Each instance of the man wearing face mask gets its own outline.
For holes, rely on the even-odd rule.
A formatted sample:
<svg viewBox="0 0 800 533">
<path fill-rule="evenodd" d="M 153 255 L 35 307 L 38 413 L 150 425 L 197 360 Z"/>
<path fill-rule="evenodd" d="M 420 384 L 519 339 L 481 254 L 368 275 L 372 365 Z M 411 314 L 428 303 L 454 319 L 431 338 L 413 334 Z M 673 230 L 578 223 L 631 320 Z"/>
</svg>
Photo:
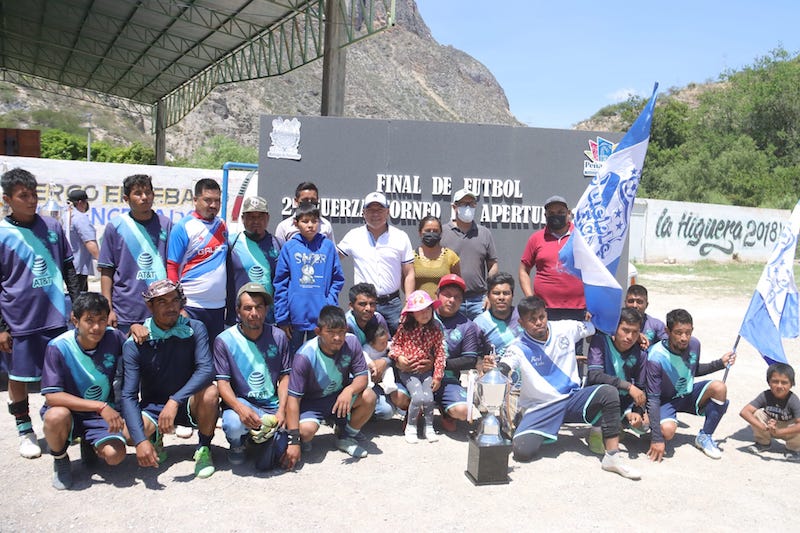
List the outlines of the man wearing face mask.
<svg viewBox="0 0 800 533">
<path fill-rule="evenodd" d="M 551 196 L 544 204 L 546 223 L 544 228 L 532 234 L 527 243 L 520 261 L 518 280 L 525 296 L 538 296 L 545 301 L 548 320 L 584 320 L 586 307 L 582 280 L 558 269 L 558 254 L 570 237 L 573 227 L 570 210 L 565 199 L 560 196 Z M 530 273 L 534 266 L 536 270 L 532 285 Z"/>
<path fill-rule="evenodd" d="M 454 220 L 445 224 L 442 232 L 441 245 L 456 252 L 460 259 L 461 276 L 466 284 L 464 300 L 460 311 L 472 319 L 484 311 L 484 301 L 487 289 L 486 278 L 497 273 L 499 269 L 493 237 L 489 229 L 476 223 L 475 219 L 477 211 L 477 195 L 464 187 L 454 193 L 452 208 L 456 215 Z"/>
</svg>

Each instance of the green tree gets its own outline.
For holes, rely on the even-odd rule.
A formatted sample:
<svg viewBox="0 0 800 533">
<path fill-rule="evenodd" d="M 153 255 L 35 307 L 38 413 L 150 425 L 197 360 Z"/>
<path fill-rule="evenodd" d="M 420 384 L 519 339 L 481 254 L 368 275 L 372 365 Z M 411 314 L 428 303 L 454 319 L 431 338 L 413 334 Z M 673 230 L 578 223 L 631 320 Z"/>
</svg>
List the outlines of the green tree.
<svg viewBox="0 0 800 533">
<path fill-rule="evenodd" d="M 258 163 L 258 152 L 256 148 L 243 146 L 238 143 L 234 140 L 222 135 L 217 135 L 212 137 L 193 154 L 189 159 L 189 165 L 193 167 L 204 168 L 220 168 L 225 162 L 232 161 L 248 163 Z"/>
</svg>

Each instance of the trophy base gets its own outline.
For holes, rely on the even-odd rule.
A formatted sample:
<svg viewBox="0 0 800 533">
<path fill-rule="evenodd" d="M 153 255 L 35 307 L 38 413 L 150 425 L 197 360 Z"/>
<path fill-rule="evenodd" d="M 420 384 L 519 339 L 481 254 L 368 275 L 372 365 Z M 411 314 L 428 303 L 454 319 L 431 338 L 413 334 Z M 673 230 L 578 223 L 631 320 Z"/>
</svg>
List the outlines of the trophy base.
<svg viewBox="0 0 800 533">
<path fill-rule="evenodd" d="M 465 472 L 466 477 L 475 485 L 484 485 L 507 484 L 511 481 L 508 472 L 508 461 L 512 446 L 508 444 L 481 446 L 472 437 L 469 441 L 468 463 Z"/>
</svg>

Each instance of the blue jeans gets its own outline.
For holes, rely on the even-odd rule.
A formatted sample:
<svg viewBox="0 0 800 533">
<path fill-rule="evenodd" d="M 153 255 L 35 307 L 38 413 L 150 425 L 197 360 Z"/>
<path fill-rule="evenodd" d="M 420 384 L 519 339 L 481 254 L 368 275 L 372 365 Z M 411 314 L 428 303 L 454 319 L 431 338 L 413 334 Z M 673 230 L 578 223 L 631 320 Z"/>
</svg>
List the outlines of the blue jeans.
<svg viewBox="0 0 800 533">
<path fill-rule="evenodd" d="M 471 320 L 482 313 L 484 310 L 483 306 L 485 297 L 484 295 L 478 295 L 480 296 L 465 297 L 460 307 L 460 311 L 464 314 Z"/>
<path fill-rule="evenodd" d="M 222 411 L 222 428 L 229 443 L 233 447 L 237 447 L 244 444 L 244 437 L 249 433 L 250 429 L 244 425 L 238 415 L 234 410 L 229 408 Z M 251 408 L 260 416 L 270 412 L 253 404 L 244 398 L 237 397 L 237 400 Z"/>
<path fill-rule="evenodd" d="M 385 319 L 389 328 L 391 336 L 395 334 L 399 325 L 400 314 L 402 310 L 402 302 L 399 296 L 388 301 L 386 304 L 377 304 L 376 309 Z"/>
<path fill-rule="evenodd" d="M 293 327 L 292 330 L 292 335 L 289 340 L 290 342 L 289 346 L 290 354 L 294 355 L 306 341 L 310 340 L 316 337 L 316 333 L 312 330 L 305 331 L 297 329 Z"/>
<path fill-rule="evenodd" d="M 389 395 L 385 394 L 381 386 L 379 385 L 374 385 L 373 390 L 375 392 L 377 399 L 376 405 L 374 411 L 374 417 L 380 420 L 390 420 L 394 414 L 394 406 L 391 401 Z M 393 371 L 393 368 L 387 368 L 387 371 Z"/>
</svg>

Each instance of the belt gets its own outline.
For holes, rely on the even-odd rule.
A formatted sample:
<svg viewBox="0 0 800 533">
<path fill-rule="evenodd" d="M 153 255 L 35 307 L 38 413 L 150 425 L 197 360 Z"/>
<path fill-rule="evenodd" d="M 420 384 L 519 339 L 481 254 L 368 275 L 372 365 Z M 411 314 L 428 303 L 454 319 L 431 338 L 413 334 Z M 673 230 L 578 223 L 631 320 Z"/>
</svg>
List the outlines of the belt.
<svg viewBox="0 0 800 533">
<path fill-rule="evenodd" d="M 384 305 L 388 303 L 392 300 L 399 297 L 399 290 L 386 295 L 380 296 L 377 297 L 377 303 L 381 305 Z"/>
</svg>

